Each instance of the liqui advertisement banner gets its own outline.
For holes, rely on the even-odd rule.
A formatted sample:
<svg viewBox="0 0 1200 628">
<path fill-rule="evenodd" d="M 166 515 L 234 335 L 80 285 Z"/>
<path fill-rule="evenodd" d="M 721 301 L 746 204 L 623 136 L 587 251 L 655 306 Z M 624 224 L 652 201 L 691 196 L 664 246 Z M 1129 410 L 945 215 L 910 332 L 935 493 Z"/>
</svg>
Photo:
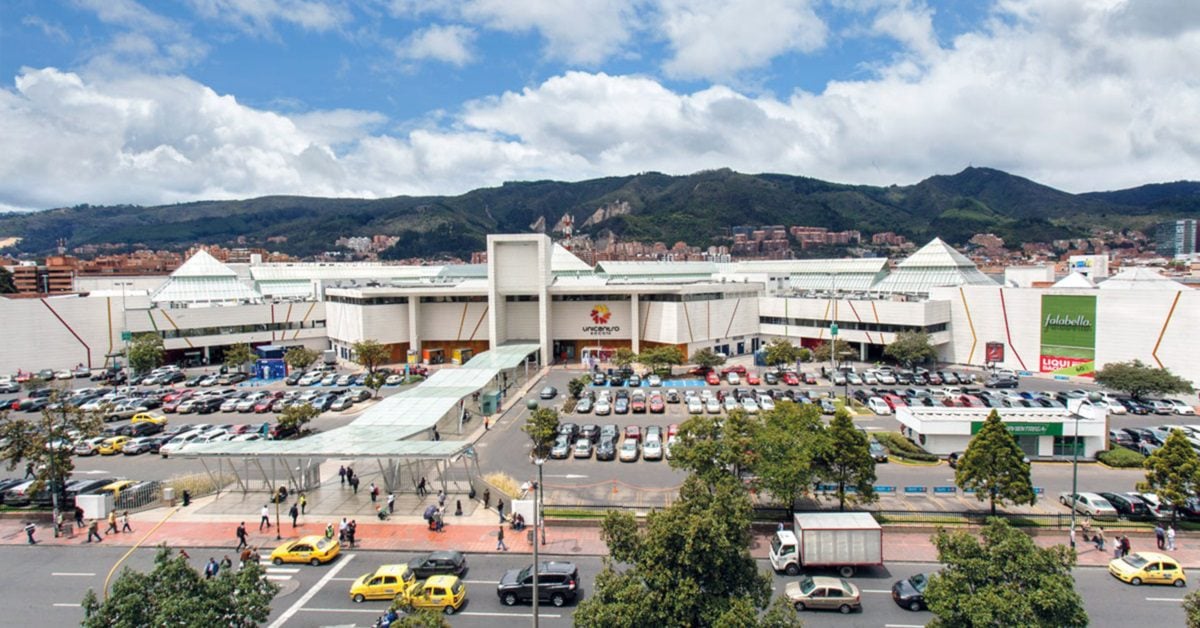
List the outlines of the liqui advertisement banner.
<svg viewBox="0 0 1200 628">
<path fill-rule="evenodd" d="M 1082 376 L 1092 377 L 1095 367 L 1096 301 L 1094 296 L 1059 295 L 1042 295 L 1040 371 L 1059 375 Z"/>
</svg>

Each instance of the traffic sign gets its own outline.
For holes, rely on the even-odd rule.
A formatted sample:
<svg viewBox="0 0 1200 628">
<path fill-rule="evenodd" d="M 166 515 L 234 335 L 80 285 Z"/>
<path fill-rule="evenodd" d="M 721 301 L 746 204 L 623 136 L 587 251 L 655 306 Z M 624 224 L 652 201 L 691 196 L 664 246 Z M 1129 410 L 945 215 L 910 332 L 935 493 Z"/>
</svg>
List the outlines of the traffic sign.
<svg viewBox="0 0 1200 628">
<path fill-rule="evenodd" d="M 121 340 L 124 342 L 130 342 L 132 338 L 132 335 L 130 331 L 121 331 Z"/>
</svg>

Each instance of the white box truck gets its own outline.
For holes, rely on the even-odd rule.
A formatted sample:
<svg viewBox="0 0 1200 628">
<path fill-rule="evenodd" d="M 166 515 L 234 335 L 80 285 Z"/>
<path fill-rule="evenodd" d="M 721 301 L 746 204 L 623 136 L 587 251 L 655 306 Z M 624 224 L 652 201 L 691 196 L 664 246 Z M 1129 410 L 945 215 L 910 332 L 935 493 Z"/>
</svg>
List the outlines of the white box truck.
<svg viewBox="0 0 1200 628">
<path fill-rule="evenodd" d="M 797 575 L 805 568 L 837 569 L 842 577 L 851 577 L 859 566 L 882 566 L 882 528 L 870 513 L 850 512 L 820 513 L 798 513 L 794 515 L 794 525 L 792 530 L 783 529 L 776 532 L 771 541 L 769 556 L 772 566 L 778 572 L 785 572 L 789 575 Z"/>
</svg>

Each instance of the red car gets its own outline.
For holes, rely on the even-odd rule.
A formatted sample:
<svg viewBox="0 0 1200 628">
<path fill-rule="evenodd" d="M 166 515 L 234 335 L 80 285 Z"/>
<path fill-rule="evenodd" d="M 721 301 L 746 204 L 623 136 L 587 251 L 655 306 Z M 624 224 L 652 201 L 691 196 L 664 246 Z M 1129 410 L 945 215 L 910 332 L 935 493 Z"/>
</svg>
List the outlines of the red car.
<svg viewBox="0 0 1200 628">
<path fill-rule="evenodd" d="M 641 430 L 639 426 L 635 425 L 628 425 L 625 430 L 625 438 L 635 440 L 639 442 L 641 441 Z"/>
<path fill-rule="evenodd" d="M 690 375 L 701 376 L 705 376 L 712 371 L 712 367 L 703 366 L 699 366 L 695 368 L 690 370 L 689 373 Z"/>
<path fill-rule="evenodd" d="M 783 373 L 782 381 L 787 385 L 792 386 L 796 386 L 800 384 L 800 380 L 796 373 L 788 371 Z"/>
<path fill-rule="evenodd" d="M 192 390 L 184 390 L 177 394 L 170 394 L 164 397 L 164 402 L 161 409 L 166 413 L 173 413 L 177 412 L 179 405 L 186 400 L 190 399 L 193 395 Z"/>
<path fill-rule="evenodd" d="M 756 386 L 762 384 L 759 375 L 755 372 L 747 372 L 745 375 L 746 383 L 749 385 Z"/>
<path fill-rule="evenodd" d="M 630 405 L 630 410 L 634 413 L 646 413 L 647 405 L 644 397 L 636 396 L 632 398 Z"/>
<path fill-rule="evenodd" d="M 985 407 L 985 405 L 979 398 L 972 395 L 963 394 L 959 399 L 961 404 L 965 407 Z"/>
<path fill-rule="evenodd" d="M 714 371 L 710 371 L 706 376 L 706 382 L 710 385 L 720 385 L 721 381 L 720 376 Z"/>
<path fill-rule="evenodd" d="M 886 394 L 881 397 L 888 405 L 894 413 L 898 407 L 906 407 L 907 405 L 905 401 L 899 396 L 892 394 Z"/>
<path fill-rule="evenodd" d="M 804 383 L 810 385 L 814 385 L 817 383 L 815 375 L 812 373 L 804 373 L 803 375 Z"/>
<path fill-rule="evenodd" d="M 665 403 L 662 397 L 658 395 L 654 395 L 649 398 L 649 411 L 652 413 L 665 413 Z"/>
<path fill-rule="evenodd" d="M 675 436 L 678 432 L 678 424 L 670 424 L 667 428 L 667 436 L 668 440 L 673 436 Z"/>
<path fill-rule="evenodd" d="M 257 402 L 252 409 L 256 413 L 266 413 L 271 411 L 272 406 L 276 400 L 280 399 L 283 395 L 283 391 L 275 391 Z"/>
<path fill-rule="evenodd" d="M 737 372 L 740 376 L 744 376 L 747 372 L 746 366 L 738 365 L 730 365 L 732 366 L 727 366 L 721 370 L 721 375 L 725 376 L 732 372 Z"/>
</svg>

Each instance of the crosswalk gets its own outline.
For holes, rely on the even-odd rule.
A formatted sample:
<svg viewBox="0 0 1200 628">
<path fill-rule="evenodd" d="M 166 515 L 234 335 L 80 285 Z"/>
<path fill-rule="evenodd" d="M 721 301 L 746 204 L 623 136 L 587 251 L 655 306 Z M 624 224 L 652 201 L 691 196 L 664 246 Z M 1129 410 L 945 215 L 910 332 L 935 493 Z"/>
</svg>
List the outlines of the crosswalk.
<svg viewBox="0 0 1200 628">
<path fill-rule="evenodd" d="M 294 574 L 299 573 L 300 568 L 290 567 L 275 566 L 270 560 L 262 559 L 259 564 L 264 568 L 266 580 L 277 581 L 286 581 L 292 579 Z"/>
</svg>

